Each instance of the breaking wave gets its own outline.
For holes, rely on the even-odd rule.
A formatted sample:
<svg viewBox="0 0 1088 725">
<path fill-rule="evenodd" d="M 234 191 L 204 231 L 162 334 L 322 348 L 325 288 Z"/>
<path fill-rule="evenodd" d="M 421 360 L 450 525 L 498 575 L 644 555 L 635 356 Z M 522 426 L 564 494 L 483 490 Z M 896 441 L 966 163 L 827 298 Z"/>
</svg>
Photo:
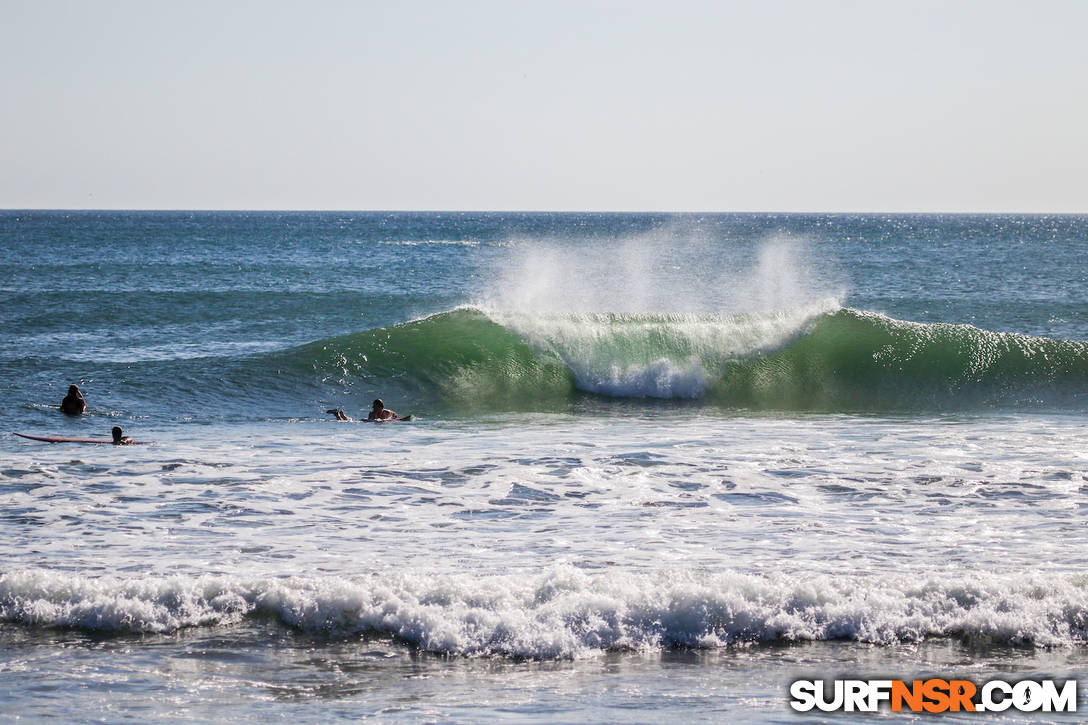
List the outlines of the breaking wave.
<svg viewBox="0 0 1088 725">
<path fill-rule="evenodd" d="M 674 571 L 652 574 L 590 573 L 571 567 L 558 567 L 534 576 L 425 575 L 406 572 L 347 578 L 306 578 L 248 579 L 222 576 L 121 578 L 85 576 L 39 569 L 0 574 L 0 621 L 34 627 L 71 627 L 109 633 L 171 633 L 187 628 L 209 626 L 229 627 L 251 617 L 271 618 L 298 631 L 340 638 L 390 636 L 424 651 L 465 656 L 493 655 L 544 659 L 581 657 L 604 651 L 674 648 L 717 648 L 748 644 L 838 640 L 889 645 L 947 636 L 973 645 L 1072 646 L 1088 643 L 1088 590 L 1083 579 L 1053 576 L 1001 577 L 980 573 L 913 581 L 901 577 L 760 575 Z"/>
<path fill-rule="evenodd" d="M 396 392 L 422 404 L 481 410 L 547 410 L 588 395 L 627 399 L 695 400 L 726 408 L 839 411 L 947 409 L 978 407 L 1083 407 L 1088 397 L 1088 343 L 989 331 L 967 325 L 914 323 L 838 306 L 831 300 L 783 312 L 730 315 L 543 314 L 501 313 L 463 307 L 415 321 L 323 340 L 277 354 L 274 363 L 299 373 L 317 371 L 325 383 Z"/>
</svg>

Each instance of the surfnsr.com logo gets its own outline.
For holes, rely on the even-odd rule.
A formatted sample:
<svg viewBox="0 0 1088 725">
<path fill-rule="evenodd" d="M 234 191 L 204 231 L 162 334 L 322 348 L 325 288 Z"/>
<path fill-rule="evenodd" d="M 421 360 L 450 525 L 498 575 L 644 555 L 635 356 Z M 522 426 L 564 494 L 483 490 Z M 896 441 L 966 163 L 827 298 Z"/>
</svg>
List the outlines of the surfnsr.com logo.
<svg viewBox="0 0 1088 725">
<path fill-rule="evenodd" d="M 876 712 L 886 703 L 893 712 L 907 711 L 932 713 L 955 712 L 1000 712 L 1011 708 L 1023 712 L 1077 712 L 1077 680 L 1066 680 L 1060 685 L 1054 680 L 1024 680 L 1016 682 L 990 680 L 980 686 L 968 680 L 932 678 L 907 682 L 902 680 L 795 680 L 790 687 L 790 707 L 795 711 L 806 712 L 816 709 L 821 711 Z"/>
</svg>

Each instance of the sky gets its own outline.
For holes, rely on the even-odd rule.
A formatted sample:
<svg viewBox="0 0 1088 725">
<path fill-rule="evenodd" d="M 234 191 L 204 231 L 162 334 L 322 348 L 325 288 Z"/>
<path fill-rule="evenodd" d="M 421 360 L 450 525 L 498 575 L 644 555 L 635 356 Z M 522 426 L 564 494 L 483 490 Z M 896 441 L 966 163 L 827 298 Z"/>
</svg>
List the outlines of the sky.
<svg viewBox="0 0 1088 725">
<path fill-rule="evenodd" d="M 1088 1 L 1064 1 L 797 0 L 616 2 L 578 1 L 336 1 L 0 0 L 0 208 L 221 209 L 920 212 L 1088 213 Z"/>
</svg>

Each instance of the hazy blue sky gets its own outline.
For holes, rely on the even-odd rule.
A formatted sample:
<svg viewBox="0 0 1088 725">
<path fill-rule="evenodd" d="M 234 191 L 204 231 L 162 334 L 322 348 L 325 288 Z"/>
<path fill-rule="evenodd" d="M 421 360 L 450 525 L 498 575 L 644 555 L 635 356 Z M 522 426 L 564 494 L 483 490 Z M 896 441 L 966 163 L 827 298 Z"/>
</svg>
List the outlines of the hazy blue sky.
<svg viewBox="0 0 1088 725">
<path fill-rule="evenodd" d="M 559 0 L 536 2 L 208 2 L 0 0 L 0 208 L 366 209 L 820 211 L 1088 211 L 1088 2 L 879 2 L 570 2 Z"/>
</svg>

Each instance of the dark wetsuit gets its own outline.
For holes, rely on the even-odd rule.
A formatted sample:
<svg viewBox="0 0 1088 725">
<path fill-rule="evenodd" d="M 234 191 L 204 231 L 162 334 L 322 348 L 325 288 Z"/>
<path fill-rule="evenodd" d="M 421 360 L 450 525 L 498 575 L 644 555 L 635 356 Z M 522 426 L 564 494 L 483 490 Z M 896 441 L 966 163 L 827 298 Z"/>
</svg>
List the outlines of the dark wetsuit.
<svg viewBox="0 0 1088 725">
<path fill-rule="evenodd" d="M 86 411 L 86 404 L 84 398 L 77 390 L 76 392 L 70 392 L 63 400 L 60 406 L 60 410 L 67 415 L 73 416 L 80 415 Z"/>
</svg>

